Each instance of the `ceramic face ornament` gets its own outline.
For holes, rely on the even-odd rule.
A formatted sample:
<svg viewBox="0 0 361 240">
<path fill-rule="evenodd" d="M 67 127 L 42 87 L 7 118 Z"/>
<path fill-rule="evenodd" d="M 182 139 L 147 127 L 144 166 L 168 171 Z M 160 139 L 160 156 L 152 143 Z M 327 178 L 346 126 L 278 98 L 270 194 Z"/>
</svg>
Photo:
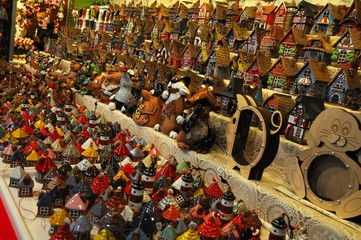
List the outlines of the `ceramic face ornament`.
<svg viewBox="0 0 361 240">
<path fill-rule="evenodd" d="M 114 96 L 114 95 L 119 89 L 119 84 L 124 72 L 123 70 L 125 66 L 123 64 L 119 64 L 108 68 L 107 72 L 106 77 L 102 84 L 102 91 L 101 98 L 100 98 L 102 102 L 107 103 L 110 101 L 110 97 Z"/>
<path fill-rule="evenodd" d="M 175 76 L 169 83 L 167 88 L 162 94 L 162 98 L 166 99 L 162 109 L 162 121 L 160 125 L 156 125 L 154 129 L 159 130 L 163 133 L 173 138 L 176 138 L 177 134 L 181 129 L 181 125 L 183 124 L 185 119 L 182 115 L 185 108 L 185 98 L 190 92 L 188 88 L 185 83 L 181 80 L 179 76 Z"/>
</svg>

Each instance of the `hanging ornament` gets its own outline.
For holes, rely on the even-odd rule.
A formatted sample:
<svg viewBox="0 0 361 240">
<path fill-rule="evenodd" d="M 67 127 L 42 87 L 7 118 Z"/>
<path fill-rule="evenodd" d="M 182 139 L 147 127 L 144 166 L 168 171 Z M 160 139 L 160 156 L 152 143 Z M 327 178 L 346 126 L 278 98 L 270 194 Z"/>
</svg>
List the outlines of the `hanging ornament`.
<svg viewBox="0 0 361 240">
<path fill-rule="evenodd" d="M 71 14 L 73 18 L 79 18 L 79 11 L 77 9 L 73 9 L 72 12 L 72 14 Z"/>
<path fill-rule="evenodd" d="M 64 17 L 64 13 L 62 12 L 58 12 L 57 17 L 58 17 L 58 21 L 63 21 Z"/>
</svg>

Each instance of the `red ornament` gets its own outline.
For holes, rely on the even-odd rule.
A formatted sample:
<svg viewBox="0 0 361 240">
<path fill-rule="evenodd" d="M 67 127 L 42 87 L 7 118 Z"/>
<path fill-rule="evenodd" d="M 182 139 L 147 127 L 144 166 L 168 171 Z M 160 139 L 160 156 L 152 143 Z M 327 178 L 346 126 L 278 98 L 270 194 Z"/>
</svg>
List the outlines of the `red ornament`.
<svg viewBox="0 0 361 240">
<path fill-rule="evenodd" d="M 107 177 L 106 178 L 103 174 L 99 174 L 98 176 L 94 178 L 90 186 L 90 187 L 95 194 L 98 195 L 107 189 L 110 182 Z"/>
<path fill-rule="evenodd" d="M 200 235 L 207 239 L 216 239 L 220 236 L 221 232 L 221 228 L 217 225 L 215 218 L 216 217 L 210 217 L 210 218 L 200 225 L 199 225 L 197 229 Z"/>
</svg>

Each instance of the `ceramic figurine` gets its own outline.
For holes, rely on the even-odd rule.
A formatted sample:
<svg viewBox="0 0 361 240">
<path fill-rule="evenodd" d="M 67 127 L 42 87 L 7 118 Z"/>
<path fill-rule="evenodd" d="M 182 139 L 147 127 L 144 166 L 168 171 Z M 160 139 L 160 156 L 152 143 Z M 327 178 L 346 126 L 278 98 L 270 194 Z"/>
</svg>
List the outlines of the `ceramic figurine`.
<svg viewBox="0 0 361 240">
<path fill-rule="evenodd" d="M 269 236 L 269 240 L 285 240 L 286 238 L 287 229 L 289 228 L 290 230 L 290 234 L 289 238 L 292 239 L 293 237 L 293 231 L 294 227 L 290 225 L 290 219 L 287 214 L 283 213 L 282 215 L 272 220 L 271 225 L 272 225 Z M 286 222 L 285 217 L 287 217 L 288 221 L 288 223 Z"/>
<path fill-rule="evenodd" d="M 141 98 L 138 103 L 138 105 L 132 116 L 134 122 L 139 125 L 142 126 L 153 127 L 157 124 L 161 124 L 161 114 L 163 103 L 160 98 L 153 95 L 148 91 L 143 89 L 140 94 L 141 94 Z"/>
<path fill-rule="evenodd" d="M 176 139 L 179 147 L 183 149 L 189 149 L 194 150 L 201 153 L 207 153 L 212 146 L 215 139 L 215 131 L 210 128 L 208 123 L 209 115 L 210 111 L 218 109 L 217 101 L 213 93 L 213 87 L 205 87 L 193 94 L 191 98 L 187 99 L 186 104 L 186 109 L 193 109 L 193 112 L 188 116 L 187 116 L 183 125 L 183 129 L 179 133 Z"/>
<path fill-rule="evenodd" d="M 165 99 L 165 102 L 162 109 L 162 121 L 160 125 L 158 124 L 154 126 L 155 130 L 159 130 L 163 133 L 175 139 L 177 135 L 180 130 L 181 130 L 181 126 L 184 122 L 184 118 L 182 115 L 185 108 L 185 100 L 186 96 L 190 93 L 186 83 L 189 79 L 183 78 L 182 79 L 178 76 L 174 76 L 171 80 L 168 85 L 167 89 L 162 93 L 162 98 Z"/>
<path fill-rule="evenodd" d="M 129 101 L 129 109 L 127 109 L 127 114 L 131 116 L 134 112 L 138 106 L 140 99 L 141 101 L 143 96 L 142 91 L 145 90 L 149 91 L 151 90 L 151 86 L 149 82 L 146 77 L 142 74 L 138 72 L 133 71 L 131 76 L 132 86 L 132 97 Z"/>
<path fill-rule="evenodd" d="M 103 81 L 102 86 L 102 92 L 100 97 L 100 101 L 104 103 L 108 103 L 110 101 L 110 97 L 114 95 L 119 89 L 119 85 L 124 72 L 126 69 L 123 64 L 118 64 L 108 68 L 107 70 L 106 79 Z"/>
<path fill-rule="evenodd" d="M 123 112 L 128 111 L 126 110 L 130 108 L 129 102 L 132 97 L 132 83 L 131 78 L 132 74 L 134 74 L 133 70 L 129 70 L 125 72 L 124 71 L 120 80 L 119 89 L 111 98 L 113 102 L 115 105 L 116 109 L 120 110 Z M 113 109 L 113 107 L 110 108 Z"/>
<path fill-rule="evenodd" d="M 102 85 L 104 82 L 106 78 L 107 77 L 103 74 L 101 74 L 94 78 L 88 85 L 88 89 L 92 96 L 93 96 L 97 99 L 101 97 L 102 91 Z"/>
</svg>

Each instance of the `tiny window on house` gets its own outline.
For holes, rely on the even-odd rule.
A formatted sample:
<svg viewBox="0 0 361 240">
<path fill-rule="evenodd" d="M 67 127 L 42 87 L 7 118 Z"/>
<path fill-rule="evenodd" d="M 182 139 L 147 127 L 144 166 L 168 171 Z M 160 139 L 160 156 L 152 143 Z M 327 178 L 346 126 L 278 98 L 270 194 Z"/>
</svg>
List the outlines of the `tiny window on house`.
<svg viewBox="0 0 361 240">
<path fill-rule="evenodd" d="M 324 14 L 323 12 L 323 17 L 325 18 L 329 18 L 330 14 L 330 10 L 326 9 L 328 10 L 325 10 Z"/>
<path fill-rule="evenodd" d="M 307 67 L 304 72 L 304 76 L 310 77 L 311 73 L 311 68 L 309 67 Z"/>
<path fill-rule="evenodd" d="M 290 54 L 291 47 L 289 46 L 285 46 L 284 51 L 284 55 L 286 56 Z"/>
<path fill-rule="evenodd" d="M 355 18 L 356 16 L 356 11 L 357 13 L 356 9 L 357 8 L 353 9 L 354 10 L 350 13 L 349 17 L 351 18 Z"/>
<path fill-rule="evenodd" d="M 345 50 L 341 50 L 339 54 L 338 61 L 340 62 L 344 62 L 345 60 L 347 55 L 347 51 Z"/>
<path fill-rule="evenodd" d="M 274 85 L 275 87 L 279 86 L 281 78 L 280 80 L 280 76 L 276 76 L 274 79 Z"/>
<path fill-rule="evenodd" d="M 39 212 L 40 215 L 47 215 L 49 212 L 49 208 L 47 207 L 40 207 Z"/>
<path fill-rule="evenodd" d="M 338 80 L 335 85 L 336 88 L 343 89 L 344 87 L 344 82 L 342 80 Z"/>
<path fill-rule="evenodd" d="M 28 195 L 30 193 L 30 189 L 28 188 L 22 188 L 21 191 L 21 195 Z"/>
</svg>

